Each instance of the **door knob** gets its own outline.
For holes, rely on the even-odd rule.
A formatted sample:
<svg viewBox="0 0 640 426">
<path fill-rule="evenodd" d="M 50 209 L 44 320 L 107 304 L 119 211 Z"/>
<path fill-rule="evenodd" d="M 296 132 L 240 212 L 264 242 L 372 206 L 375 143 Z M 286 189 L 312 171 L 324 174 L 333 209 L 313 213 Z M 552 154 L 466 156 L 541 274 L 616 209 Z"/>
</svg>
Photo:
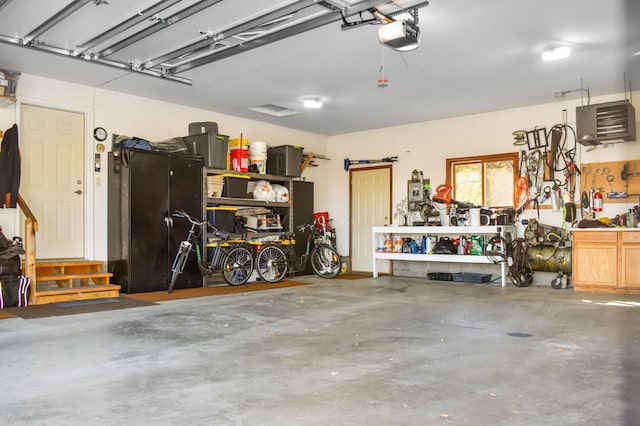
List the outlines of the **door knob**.
<svg viewBox="0 0 640 426">
<path fill-rule="evenodd" d="M 74 193 L 80 195 L 78 194 L 82 194 L 82 191 L 81 190 L 78 190 L 74 191 Z"/>
</svg>

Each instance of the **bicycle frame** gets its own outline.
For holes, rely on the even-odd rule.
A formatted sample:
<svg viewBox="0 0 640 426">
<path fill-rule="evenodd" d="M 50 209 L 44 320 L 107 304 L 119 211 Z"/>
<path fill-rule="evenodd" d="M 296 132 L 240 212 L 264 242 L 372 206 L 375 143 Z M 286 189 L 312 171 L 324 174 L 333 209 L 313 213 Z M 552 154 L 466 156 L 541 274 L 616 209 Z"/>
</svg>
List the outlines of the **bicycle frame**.
<svg viewBox="0 0 640 426">
<path fill-rule="evenodd" d="M 324 278 L 334 278 L 340 271 L 340 256 L 332 246 L 323 242 L 323 235 L 312 225 L 302 225 L 297 228 L 301 231 L 310 230 L 311 232 L 307 237 L 305 252 L 297 259 L 294 248 L 295 239 L 292 233 L 283 233 L 280 241 L 265 245 L 257 252 L 256 261 L 256 267 L 261 278 L 269 282 L 276 282 L 282 279 L 288 274 L 294 274 L 305 269 L 310 258 L 314 272 Z"/>
<path fill-rule="evenodd" d="M 234 285 L 244 284 L 249 278 L 253 269 L 253 253 L 247 248 L 240 244 L 229 244 L 229 234 L 220 232 L 206 221 L 201 222 L 189 216 L 186 212 L 178 211 L 172 215 L 188 220 L 191 224 L 187 238 L 181 242 L 171 268 L 171 277 L 168 288 L 169 293 L 173 288 L 178 276 L 182 273 L 191 250 L 196 252 L 197 263 L 202 275 L 207 277 L 217 272 L 222 272 L 224 280 L 229 284 Z M 204 232 L 208 230 L 208 226 L 215 230 L 214 234 L 220 239 L 218 243 L 212 246 L 210 261 L 206 261 L 203 247 L 200 240 Z M 199 227 L 200 233 L 196 232 Z"/>
</svg>

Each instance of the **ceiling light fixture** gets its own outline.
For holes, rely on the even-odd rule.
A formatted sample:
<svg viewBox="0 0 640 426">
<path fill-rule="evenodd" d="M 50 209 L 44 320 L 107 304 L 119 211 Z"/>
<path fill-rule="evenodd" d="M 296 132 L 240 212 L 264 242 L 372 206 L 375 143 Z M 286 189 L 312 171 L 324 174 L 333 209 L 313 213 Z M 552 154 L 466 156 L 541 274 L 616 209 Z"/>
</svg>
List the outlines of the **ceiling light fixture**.
<svg viewBox="0 0 640 426">
<path fill-rule="evenodd" d="M 315 98 L 310 98 L 312 99 L 307 99 L 303 101 L 303 104 L 305 108 L 317 109 L 322 107 L 323 106 L 323 102 L 319 99 Z"/>
<path fill-rule="evenodd" d="M 542 54 L 542 59 L 546 61 L 552 61 L 567 58 L 571 53 L 571 49 L 566 46 L 558 46 L 546 49 Z"/>
</svg>

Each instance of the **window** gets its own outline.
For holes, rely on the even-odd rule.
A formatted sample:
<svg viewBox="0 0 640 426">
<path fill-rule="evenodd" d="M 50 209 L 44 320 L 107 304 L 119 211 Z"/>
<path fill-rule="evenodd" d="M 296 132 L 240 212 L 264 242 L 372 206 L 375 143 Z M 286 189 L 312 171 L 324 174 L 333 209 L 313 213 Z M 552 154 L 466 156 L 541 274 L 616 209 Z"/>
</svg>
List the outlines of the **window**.
<svg viewBox="0 0 640 426">
<path fill-rule="evenodd" d="M 486 207 L 514 207 L 514 185 L 518 176 L 519 153 L 515 152 L 495 155 L 446 159 L 447 176 L 446 183 L 452 187 L 452 199 L 467 202 Z"/>
</svg>

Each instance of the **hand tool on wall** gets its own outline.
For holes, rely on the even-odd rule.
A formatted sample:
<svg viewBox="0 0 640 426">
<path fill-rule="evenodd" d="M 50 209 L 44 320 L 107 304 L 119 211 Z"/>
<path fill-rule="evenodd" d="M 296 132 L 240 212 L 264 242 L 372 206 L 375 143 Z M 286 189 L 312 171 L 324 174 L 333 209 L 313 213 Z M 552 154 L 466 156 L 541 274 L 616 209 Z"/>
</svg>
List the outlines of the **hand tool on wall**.
<svg viewBox="0 0 640 426">
<path fill-rule="evenodd" d="M 348 172 L 350 165 L 361 164 L 368 164 L 381 163 L 398 162 L 398 156 L 394 156 L 392 157 L 386 157 L 381 159 L 367 160 L 368 159 L 362 160 L 351 160 L 347 158 L 344 159 L 344 170 Z"/>
<path fill-rule="evenodd" d="M 470 208 L 479 207 L 474 204 L 469 202 L 459 201 L 452 199 L 450 195 L 453 188 L 447 184 L 440 184 L 436 189 L 436 193 L 432 197 L 432 201 L 436 202 L 448 204 L 455 204 L 461 207 L 466 207 Z"/>
</svg>

